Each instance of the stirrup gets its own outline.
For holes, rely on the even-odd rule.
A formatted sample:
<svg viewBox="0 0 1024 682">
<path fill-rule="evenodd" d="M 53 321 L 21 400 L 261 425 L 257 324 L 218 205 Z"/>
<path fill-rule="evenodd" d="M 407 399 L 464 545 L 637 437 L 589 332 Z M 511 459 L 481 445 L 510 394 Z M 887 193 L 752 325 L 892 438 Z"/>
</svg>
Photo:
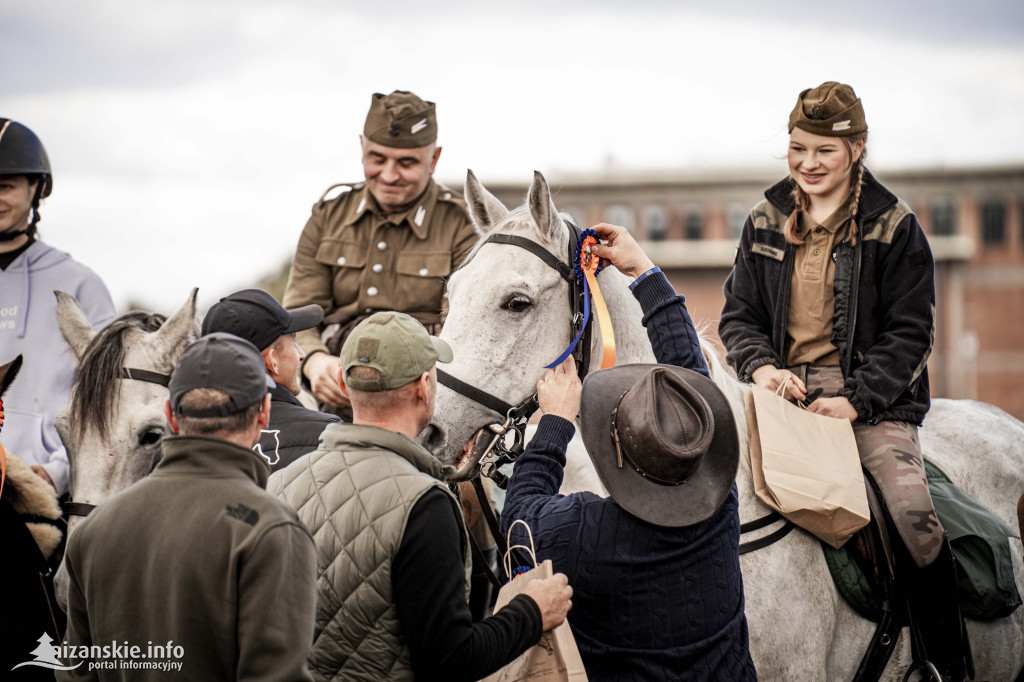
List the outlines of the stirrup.
<svg viewBox="0 0 1024 682">
<path fill-rule="evenodd" d="M 943 682 L 943 677 L 935 666 L 930 661 L 926 661 L 911 664 L 901 681 L 908 682 L 911 675 L 919 670 L 923 670 L 936 682 Z M 928 678 L 922 678 L 921 682 L 928 682 Z"/>
</svg>

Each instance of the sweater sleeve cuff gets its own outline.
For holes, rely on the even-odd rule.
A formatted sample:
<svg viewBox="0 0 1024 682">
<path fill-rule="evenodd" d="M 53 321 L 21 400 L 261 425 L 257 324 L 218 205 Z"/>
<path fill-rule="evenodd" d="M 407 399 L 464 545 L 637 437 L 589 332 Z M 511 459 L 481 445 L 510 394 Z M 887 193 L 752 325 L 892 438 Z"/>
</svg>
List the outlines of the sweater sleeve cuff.
<svg viewBox="0 0 1024 682">
<path fill-rule="evenodd" d="M 676 292 L 665 276 L 658 268 L 646 272 L 644 277 L 634 282 L 635 288 L 632 289 L 634 296 L 641 305 L 642 310 L 646 312 L 650 310 L 658 303 L 676 297 Z"/>
<path fill-rule="evenodd" d="M 575 433 L 575 427 L 574 423 L 559 416 L 549 414 L 545 414 L 541 418 L 538 424 L 538 428 L 534 436 L 536 440 L 549 442 L 560 447 L 564 451 L 570 441 Z"/>
<path fill-rule="evenodd" d="M 634 282 L 629 285 L 630 290 L 632 291 L 642 282 L 648 277 L 653 274 L 662 272 L 658 266 L 654 266 L 636 278 Z"/>
<path fill-rule="evenodd" d="M 534 634 L 529 640 L 535 642 L 539 641 L 543 631 L 543 618 L 538 603 L 531 597 L 524 594 L 519 594 L 509 602 L 509 606 L 515 605 L 519 608 L 529 621 L 528 630 Z"/>
</svg>

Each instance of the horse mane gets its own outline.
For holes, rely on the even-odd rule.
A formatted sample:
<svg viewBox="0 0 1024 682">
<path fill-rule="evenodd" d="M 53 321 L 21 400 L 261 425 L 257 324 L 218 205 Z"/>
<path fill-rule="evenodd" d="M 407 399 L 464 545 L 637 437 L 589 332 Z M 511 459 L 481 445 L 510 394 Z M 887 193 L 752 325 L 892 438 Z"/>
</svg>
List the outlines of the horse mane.
<svg viewBox="0 0 1024 682">
<path fill-rule="evenodd" d="M 120 394 L 120 372 L 123 365 L 126 351 L 125 342 L 126 335 L 134 329 L 149 333 L 157 331 L 167 319 L 164 315 L 133 310 L 116 319 L 95 336 L 88 345 L 75 373 L 72 385 L 70 410 L 72 426 L 76 439 L 81 439 L 88 425 L 94 427 L 101 436 L 105 437 L 113 417 L 114 406 Z"/>
</svg>

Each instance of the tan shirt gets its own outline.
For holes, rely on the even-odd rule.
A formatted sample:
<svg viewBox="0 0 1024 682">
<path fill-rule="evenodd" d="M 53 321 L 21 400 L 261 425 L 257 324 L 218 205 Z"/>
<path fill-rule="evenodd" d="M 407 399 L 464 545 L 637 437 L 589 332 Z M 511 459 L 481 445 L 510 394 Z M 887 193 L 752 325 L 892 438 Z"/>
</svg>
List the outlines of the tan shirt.
<svg viewBox="0 0 1024 682">
<path fill-rule="evenodd" d="M 818 366 L 839 366 L 839 351 L 831 341 L 835 303 L 834 288 L 835 263 L 832 253 L 845 234 L 850 215 L 844 206 L 828 217 L 823 224 L 817 224 L 802 210 L 799 216 L 797 236 L 806 236 L 804 243 L 796 247 L 787 318 L 786 366 L 794 366 L 806 363 Z"/>
<path fill-rule="evenodd" d="M 423 195 L 404 212 L 386 215 L 382 213 L 364 183 L 332 186 L 313 207 L 312 214 L 301 234 L 282 304 L 288 309 L 310 304 L 322 305 L 328 317 L 337 311 L 353 316 L 379 310 L 395 310 L 409 314 L 426 325 L 441 323 L 445 308 L 445 281 L 478 239 L 462 196 L 431 179 Z M 321 340 L 322 327 L 297 333 L 297 339 L 306 354 L 327 348 Z M 337 188 L 342 188 L 341 195 L 326 198 Z"/>
</svg>

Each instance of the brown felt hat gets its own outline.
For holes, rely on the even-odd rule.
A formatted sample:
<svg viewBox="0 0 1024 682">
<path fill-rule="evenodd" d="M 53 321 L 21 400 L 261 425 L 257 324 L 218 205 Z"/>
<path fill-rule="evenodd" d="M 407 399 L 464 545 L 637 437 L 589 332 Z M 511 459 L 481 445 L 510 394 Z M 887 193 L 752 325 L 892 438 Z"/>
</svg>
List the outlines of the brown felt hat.
<svg viewBox="0 0 1024 682">
<path fill-rule="evenodd" d="M 813 134 L 832 137 L 849 137 L 867 132 L 868 128 L 861 101 L 850 86 L 830 81 L 815 88 L 805 90 L 801 93 L 789 119 L 789 132 L 798 127 Z"/>
<path fill-rule="evenodd" d="M 396 90 L 387 96 L 377 92 L 372 97 L 371 104 L 364 126 L 364 135 L 367 139 L 385 146 L 397 148 L 414 148 L 426 146 L 437 141 L 437 126 L 434 102 L 425 102 L 412 92 Z"/>
<path fill-rule="evenodd" d="M 734 483 L 739 459 L 739 442 L 733 414 L 724 394 L 711 380 L 693 371 L 669 365 L 637 364 L 619 366 L 589 374 L 584 381 L 580 415 L 583 440 L 604 486 L 618 505 L 631 514 L 652 524 L 665 527 L 684 527 L 706 520 L 720 508 Z"/>
</svg>

